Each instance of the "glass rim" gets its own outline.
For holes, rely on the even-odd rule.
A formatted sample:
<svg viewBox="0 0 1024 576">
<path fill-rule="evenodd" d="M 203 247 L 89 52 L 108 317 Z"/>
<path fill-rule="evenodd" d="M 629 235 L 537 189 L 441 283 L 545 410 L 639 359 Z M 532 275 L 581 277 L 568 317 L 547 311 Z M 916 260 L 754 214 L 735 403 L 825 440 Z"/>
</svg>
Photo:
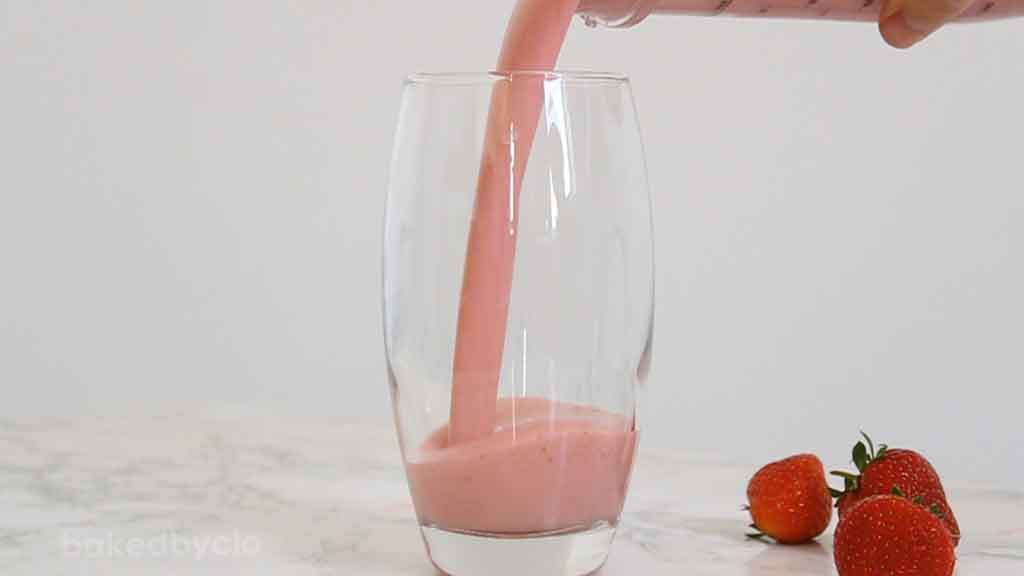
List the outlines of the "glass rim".
<svg viewBox="0 0 1024 576">
<path fill-rule="evenodd" d="M 418 72 L 407 75 L 405 79 L 405 85 L 489 85 L 502 80 L 513 80 L 517 78 L 537 78 L 542 77 L 545 81 L 552 80 L 558 80 L 575 84 L 629 84 L 628 75 L 612 72 L 577 70 L 544 70 L 514 69 L 516 70 L 476 72 Z"/>
</svg>

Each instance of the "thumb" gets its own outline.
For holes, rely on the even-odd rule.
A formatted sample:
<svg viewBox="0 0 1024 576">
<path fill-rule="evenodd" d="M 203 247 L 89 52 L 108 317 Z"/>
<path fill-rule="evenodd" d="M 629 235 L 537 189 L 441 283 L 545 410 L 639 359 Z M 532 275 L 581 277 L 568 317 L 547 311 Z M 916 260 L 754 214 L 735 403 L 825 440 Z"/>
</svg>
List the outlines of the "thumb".
<svg viewBox="0 0 1024 576">
<path fill-rule="evenodd" d="M 883 6 L 879 23 L 880 32 L 887 43 L 897 48 L 909 48 L 940 28 L 945 23 L 955 18 L 969 8 L 974 0 L 886 0 Z"/>
</svg>

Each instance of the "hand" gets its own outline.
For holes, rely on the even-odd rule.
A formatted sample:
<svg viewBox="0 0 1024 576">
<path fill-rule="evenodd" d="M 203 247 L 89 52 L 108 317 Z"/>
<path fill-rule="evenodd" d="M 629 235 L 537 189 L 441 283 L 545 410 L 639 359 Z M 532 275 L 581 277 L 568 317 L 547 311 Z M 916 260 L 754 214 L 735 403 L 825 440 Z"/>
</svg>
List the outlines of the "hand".
<svg viewBox="0 0 1024 576">
<path fill-rule="evenodd" d="M 879 23 L 880 32 L 887 43 L 896 48 L 909 48 L 940 28 L 944 24 L 960 15 L 972 4 L 972 0 L 884 0 Z"/>
</svg>

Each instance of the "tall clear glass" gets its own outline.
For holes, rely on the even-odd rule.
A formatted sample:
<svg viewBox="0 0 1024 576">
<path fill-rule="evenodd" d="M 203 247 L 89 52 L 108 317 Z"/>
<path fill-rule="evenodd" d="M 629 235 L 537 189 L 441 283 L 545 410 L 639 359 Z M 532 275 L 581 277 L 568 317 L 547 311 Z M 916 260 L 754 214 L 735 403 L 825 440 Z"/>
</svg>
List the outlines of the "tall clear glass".
<svg viewBox="0 0 1024 576">
<path fill-rule="evenodd" d="M 383 296 L 386 355 L 396 423 L 413 502 L 430 559 L 438 569 L 453 576 L 573 576 L 595 572 L 606 560 L 625 498 L 637 443 L 639 399 L 650 361 L 654 303 L 652 229 L 647 177 L 640 132 L 628 80 L 613 74 L 550 72 L 414 75 L 405 81 L 391 165 L 385 220 Z"/>
</svg>

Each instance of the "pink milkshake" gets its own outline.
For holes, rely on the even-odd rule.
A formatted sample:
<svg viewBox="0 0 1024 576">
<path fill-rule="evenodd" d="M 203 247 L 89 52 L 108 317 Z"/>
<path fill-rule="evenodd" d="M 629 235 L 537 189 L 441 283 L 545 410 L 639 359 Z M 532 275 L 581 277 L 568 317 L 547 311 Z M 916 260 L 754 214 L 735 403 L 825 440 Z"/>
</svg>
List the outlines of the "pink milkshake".
<svg viewBox="0 0 1024 576">
<path fill-rule="evenodd" d="M 589 528 L 598 523 L 615 524 L 621 511 L 628 484 L 637 438 L 632 421 L 621 416 L 582 406 L 552 402 L 539 398 L 502 398 L 496 404 L 496 428 L 484 439 L 455 445 L 449 444 L 447 427 L 436 430 L 416 452 L 407 455 L 407 473 L 416 510 L 422 524 L 439 526 L 449 530 L 496 534 L 525 534 Z"/>
</svg>

